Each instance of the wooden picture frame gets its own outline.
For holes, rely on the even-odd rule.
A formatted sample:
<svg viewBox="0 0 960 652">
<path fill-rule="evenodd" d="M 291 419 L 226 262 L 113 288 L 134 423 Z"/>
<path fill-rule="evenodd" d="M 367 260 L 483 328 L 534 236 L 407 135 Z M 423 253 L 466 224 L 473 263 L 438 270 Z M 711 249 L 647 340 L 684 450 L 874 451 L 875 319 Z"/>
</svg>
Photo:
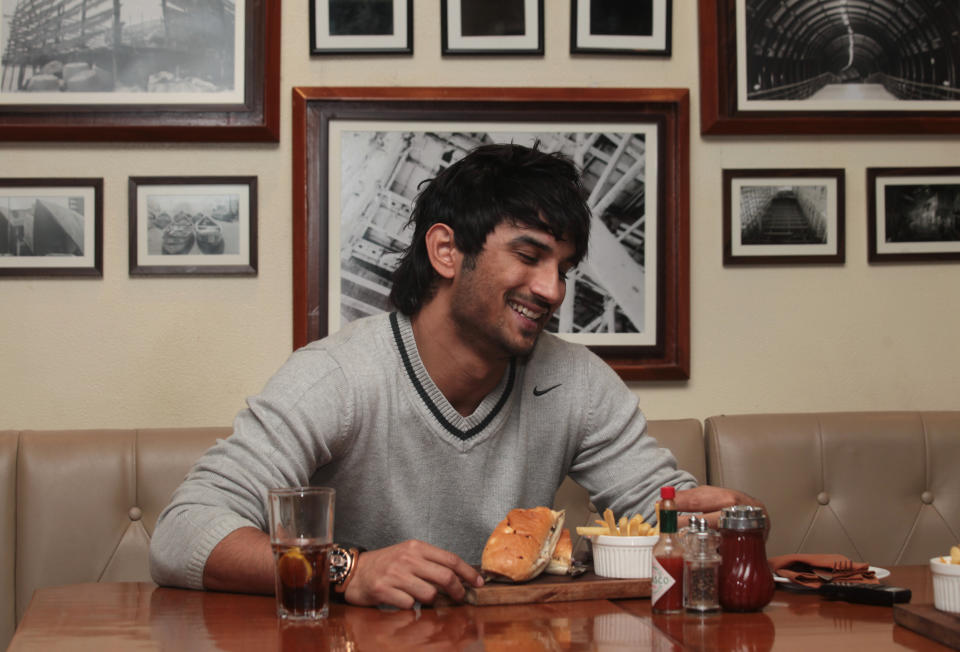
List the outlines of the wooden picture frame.
<svg viewBox="0 0 960 652">
<path fill-rule="evenodd" d="M 723 185 L 723 262 L 725 266 L 747 265 L 842 264 L 845 260 L 845 171 L 841 169 L 726 169 L 722 171 Z"/>
<path fill-rule="evenodd" d="M 867 168 L 868 261 L 872 263 L 956 261 L 960 260 L 960 167 L 922 167 L 912 168 Z"/>
<path fill-rule="evenodd" d="M 315 55 L 413 54 L 413 0 L 310 0 L 310 54 Z"/>
<path fill-rule="evenodd" d="M 763 0 L 699 0 L 701 133 L 707 135 L 790 134 L 960 134 L 960 89 L 949 80 L 960 72 L 960 54 L 950 50 L 900 52 L 921 35 L 924 41 L 956 22 L 939 19 L 930 5 L 918 2 L 895 16 L 879 2 L 870 14 L 823 0 L 800 0 L 787 11 L 778 10 L 782 3 Z M 799 59 L 794 43 L 804 45 L 804 50 L 825 57 L 836 48 L 847 47 L 857 54 L 868 52 L 865 48 L 894 50 L 885 58 L 899 67 L 897 72 L 869 73 L 850 61 L 850 67 L 819 71 L 826 63 Z M 763 26 L 753 31 L 748 27 L 746 5 L 751 2 L 750 23 Z M 849 62 L 843 51 L 830 61 Z M 904 29 L 916 30 L 910 38 L 901 37 Z M 911 75 L 931 79 L 920 81 L 903 77 Z M 954 39 L 946 33 L 945 44 Z M 862 35 L 867 28 L 873 35 Z M 958 8 L 941 10 L 959 12 Z"/>
<path fill-rule="evenodd" d="M 101 278 L 103 274 L 103 178 L 1 178 L 0 183 L 0 277 L 90 277 Z"/>
<path fill-rule="evenodd" d="M 128 183 L 129 235 L 129 275 L 134 276 L 183 276 L 224 275 L 255 276 L 257 271 L 257 178 L 253 176 L 173 176 L 169 177 L 130 177 Z"/>
<path fill-rule="evenodd" d="M 279 141 L 280 0 L 237 0 L 233 10 L 191 4 L 186 20 L 183 7 L 167 4 L 167 17 L 131 24 L 133 17 L 123 18 L 127 5 L 118 3 L 120 18 L 93 13 L 88 19 L 57 23 L 56 29 L 63 30 L 63 40 L 54 45 L 33 43 L 33 32 L 25 28 L 17 37 L 24 52 L 22 62 L 12 62 L 6 52 L 0 89 L 0 141 L 181 142 L 275 142 Z M 10 12 L 10 22 L 48 20 L 36 13 L 22 19 Z M 122 48 L 111 45 L 120 33 Z M 29 3 L 19 3 L 26 13 Z M 15 38 L 13 30 L 7 42 Z"/>
<path fill-rule="evenodd" d="M 571 0 L 570 54 L 608 54 L 613 55 L 670 56 L 672 45 L 672 14 L 673 0 Z"/>
<path fill-rule="evenodd" d="M 629 218 L 638 232 L 614 236 L 596 215 L 591 244 L 599 253 L 582 264 L 583 276 L 568 275 L 567 294 L 571 302 L 595 295 L 612 316 L 643 309 L 643 327 L 630 332 L 586 332 L 584 341 L 627 380 L 686 379 L 689 374 L 689 94 L 686 89 L 512 88 L 492 94 L 485 88 L 377 87 L 293 88 L 294 344 L 296 348 L 337 330 L 350 311 L 364 314 L 391 309 L 384 296 L 389 287 L 390 266 L 404 247 L 404 215 L 419 182 L 429 177 L 440 158 L 459 157 L 480 140 L 495 142 L 540 142 L 541 149 L 562 151 L 573 140 L 581 145 L 585 183 L 596 191 L 588 202 L 616 225 Z M 640 183 L 655 189 L 626 216 L 616 215 L 625 192 L 635 193 Z M 383 224 L 371 232 L 358 206 L 383 206 Z M 610 267 L 621 262 L 625 271 L 607 275 L 617 287 L 599 286 L 595 265 Z M 407 141 L 426 149 L 428 164 L 414 163 L 399 145 Z M 403 172 L 401 181 L 387 174 L 385 187 L 380 176 L 393 166 Z M 605 163 L 594 155 L 592 147 L 611 148 Z M 600 167 L 609 166 L 609 176 L 599 180 Z M 627 308 L 621 296 L 641 302 Z M 603 210 L 602 196 L 614 207 Z M 360 256 L 366 271 L 358 272 Z M 622 178 L 620 187 L 607 185 Z"/>
<path fill-rule="evenodd" d="M 512 2 L 492 2 L 488 0 L 440 0 L 441 16 L 441 55 L 544 55 L 544 0 L 516 0 Z"/>
</svg>

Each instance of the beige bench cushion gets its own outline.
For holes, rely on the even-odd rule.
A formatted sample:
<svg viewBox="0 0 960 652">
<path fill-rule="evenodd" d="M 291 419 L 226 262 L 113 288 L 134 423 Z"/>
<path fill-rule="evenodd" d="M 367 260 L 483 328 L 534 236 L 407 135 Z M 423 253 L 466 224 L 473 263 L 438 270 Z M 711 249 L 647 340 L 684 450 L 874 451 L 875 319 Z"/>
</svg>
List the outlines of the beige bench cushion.
<svg viewBox="0 0 960 652">
<path fill-rule="evenodd" d="M 877 565 L 925 563 L 930 557 L 947 552 L 960 538 L 960 473 L 955 465 L 960 458 L 960 412 L 862 412 L 850 413 L 739 415 L 708 417 L 705 426 L 708 472 L 712 484 L 739 489 L 764 501 L 771 515 L 772 527 L 767 546 L 768 554 L 832 552 Z"/>
</svg>

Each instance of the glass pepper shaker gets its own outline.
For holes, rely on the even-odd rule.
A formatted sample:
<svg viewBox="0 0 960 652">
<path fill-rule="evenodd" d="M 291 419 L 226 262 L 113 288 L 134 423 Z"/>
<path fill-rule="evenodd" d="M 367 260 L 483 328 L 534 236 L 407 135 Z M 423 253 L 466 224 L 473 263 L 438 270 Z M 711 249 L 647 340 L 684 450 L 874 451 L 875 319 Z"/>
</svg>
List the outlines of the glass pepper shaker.
<svg viewBox="0 0 960 652">
<path fill-rule="evenodd" d="M 718 587 L 721 557 L 718 552 L 719 538 L 717 532 L 709 528 L 706 518 L 693 516 L 690 520 L 690 526 L 683 532 L 684 555 L 683 584 L 683 606 L 689 612 L 706 614 L 720 610 Z"/>
<path fill-rule="evenodd" d="M 767 561 L 764 536 L 766 523 L 766 516 L 762 508 L 744 505 L 737 505 L 722 509 L 720 520 L 720 548 L 721 562 L 719 574 L 719 599 L 721 607 L 727 611 L 758 611 L 768 604 L 773 597 L 775 586 L 772 572 Z"/>
</svg>

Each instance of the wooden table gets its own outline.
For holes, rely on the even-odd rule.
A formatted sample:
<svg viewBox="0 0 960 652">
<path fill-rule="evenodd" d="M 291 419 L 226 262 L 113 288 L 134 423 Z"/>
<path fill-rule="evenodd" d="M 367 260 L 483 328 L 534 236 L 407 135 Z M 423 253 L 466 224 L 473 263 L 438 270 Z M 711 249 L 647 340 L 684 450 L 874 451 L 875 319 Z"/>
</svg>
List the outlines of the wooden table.
<svg viewBox="0 0 960 652">
<path fill-rule="evenodd" d="M 650 600 L 597 600 L 524 605 L 427 607 L 416 611 L 392 611 L 333 604 L 329 620 L 317 626 L 282 626 L 275 615 L 273 598 L 161 588 L 149 583 L 92 583 L 37 590 L 7 652 L 97 650 L 291 650 L 312 649 L 336 651 L 407 650 L 432 651 L 493 649 L 499 641 L 512 650 L 732 649 L 745 650 L 795 649 L 819 652 L 892 649 L 943 650 L 948 648 L 894 623 L 891 608 L 826 601 L 819 596 L 778 589 L 772 602 L 762 612 L 749 614 L 722 613 L 711 617 L 651 615 Z M 932 583 L 927 566 L 895 567 L 886 583 L 913 589 L 913 604 L 932 603 Z"/>
</svg>

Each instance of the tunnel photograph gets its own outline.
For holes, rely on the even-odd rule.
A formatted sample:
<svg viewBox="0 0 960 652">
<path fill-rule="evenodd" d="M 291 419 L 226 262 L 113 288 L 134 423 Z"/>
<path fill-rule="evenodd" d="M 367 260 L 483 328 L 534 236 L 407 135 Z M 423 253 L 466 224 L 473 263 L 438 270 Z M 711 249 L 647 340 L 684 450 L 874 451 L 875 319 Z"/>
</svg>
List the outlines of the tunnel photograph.
<svg viewBox="0 0 960 652">
<path fill-rule="evenodd" d="M 742 109 L 771 110 L 908 110 L 912 108 L 960 108 L 960 3 L 956 0 L 737 0 L 738 95 Z"/>
</svg>

